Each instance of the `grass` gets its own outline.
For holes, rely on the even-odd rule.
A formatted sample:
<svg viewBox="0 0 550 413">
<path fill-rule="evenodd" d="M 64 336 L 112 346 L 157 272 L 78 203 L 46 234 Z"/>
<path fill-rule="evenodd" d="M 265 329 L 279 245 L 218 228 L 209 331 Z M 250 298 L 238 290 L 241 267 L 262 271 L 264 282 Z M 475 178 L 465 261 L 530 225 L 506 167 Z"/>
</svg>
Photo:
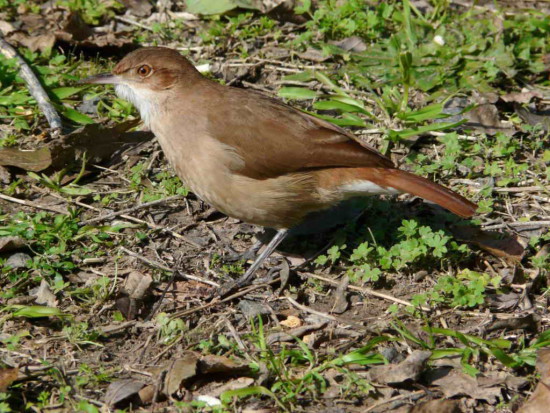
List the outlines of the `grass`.
<svg viewBox="0 0 550 413">
<path fill-rule="evenodd" d="M 542 220 L 544 209 L 520 204 L 507 188 L 527 185 L 540 187 L 540 196 L 547 196 L 550 167 L 548 135 L 542 128 L 526 124 L 510 107 L 503 106 L 501 115 L 519 128 L 520 133 L 486 135 L 448 118 L 447 102 L 484 91 L 502 94 L 528 86 L 549 90 L 542 57 L 548 47 L 550 23 L 540 11 L 509 13 L 472 8 L 459 14 L 444 1 L 434 1 L 429 12 L 419 11 L 411 2 L 384 2 L 367 8 L 360 0 L 323 0 L 315 9 L 305 0 L 296 11 L 310 18 L 303 26 L 290 28 L 266 16 L 251 12 L 206 17 L 192 30 L 182 19 L 153 24 L 151 31 L 137 29 L 132 35 L 135 41 L 188 46 L 191 39 L 206 51 L 194 60 L 262 58 L 265 43 L 289 51 L 289 61 L 311 68 L 275 74 L 279 84 L 263 84 L 284 99 L 333 123 L 356 130 L 379 130 L 378 147 L 387 154 L 398 154 L 402 165 L 416 173 L 447 184 L 480 204 L 479 216 L 469 224 L 478 225 L 507 215 L 524 222 Z M 334 234 L 334 243 L 317 257 L 311 271 L 349 276 L 350 282 L 388 290 L 407 282 L 411 308 L 379 303 L 376 315 L 391 321 L 382 335 L 361 334 L 355 342 L 311 348 L 303 337 L 284 344 L 268 345 L 267 337 L 281 328 L 261 318 L 238 327 L 244 350 L 215 323 L 203 325 L 201 319 L 171 318 L 171 308 L 157 314 L 152 329 L 155 349 L 183 348 L 247 360 L 255 372 L 264 372 L 266 380 L 252 387 L 227 391 L 220 395 L 221 407 L 208 407 L 202 402 L 174 401 L 171 407 L 184 411 L 233 411 L 253 399 L 287 412 L 321 407 L 320 399 L 333 386 L 329 373 L 338 372 L 341 398 L 365 404 L 378 390 L 356 368 L 388 363 L 383 349 L 390 344 L 403 353 L 415 348 L 432 351 L 430 362 L 452 355 L 459 356 L 463 371 L 475 377 L 490 364 L 509 374 L 524 376 L 532 374 L 537 349 L 550 345 L 549 331 L 517 333 L 516 337 L 462 332 L 462 324 L 439 325 L 439 319 L 420 311 L 421 306 L 457 314 L 486 311 L 488 295 L 513 292 L 515 288 L 498 273 L 503 263 L 452 238 L 450 227 L 464 223 L 447 214 L 388 201 L 367 200 L 369 215 Z M 100 179 L 84 174 L 93 167 L 85 163 L 54 173 L 21 173 L 1 190 L 4 194 L 33 200 L 44 195 L 54 195 L 69 207 L 66 214 L 14 209 L 11 204 L 0 204 L 0 236 L 21 237 L 31 258 L 21 269 L 6 266 L 7 256 L 1 258 L 0 325 L 7 327 L 1 341 L 10 352 L 24 352 L 42 334 L 39 325 L 55 336 L 55 345 L 87 355 L 121 342 L 101 334 L 100 325 L 121 322 L 122 314 L 107 308 L 100 319 L 93 314 L 115 299 L 120 288 L 118 268 L 128 268 L 128 261 L 117 251 L 120 246 L 139 249 L 155 259 L 163 259 L 182 246 L 154 231 L 122 220 L 92 226 L 79 224 L 91 216 L 78 202 L 113 210 L 174 195 L 192 198 L 184 184 L 161 163 L 136 154 L 112 175 L 107 171 Z M 110 69 L 116 60 L 69 56 L 57 49 L 35 54 L 21 47 L 18 51 L 32 65 L 65 121 L 75 127 L 92 122 L 118 122 L 138 116 L 130 104 L 115 97 L 110 88 L 74 85 L 77 79 Z M 119 361 L 103 365 L 90 357 L 76 364 L 77 375 L 65 375 L 59 366 L 50 365 L 34 388 L 22 381 L 0 395 L 0 412 L 27 411 L 61 405 L 76 411 L 100 411 L 85 395 L 99 401 L 107 385 L 125 374 Z M 22 80 L 15 74 L 13 62 L 0 56 L 0 114 L 7 132 L 0 137 L 1 147 L 31 146 L 45 124 Z M 550 268 L 549 255 L 539 253 L 550 240 L 550 232 L 540 231 L 529 236 L 526 257 L 516 268 L 518 284 L 534 278 L 531 293 L 544 300 L 544 287 L 537 286 Z M 223 280 L 243 273 L 244 263 L 226 264 L 220 247 L 186 261 L 189 271 Z M 79 13 L 89 25 L 106 24 L 121 10 L 119 3 L 90 0 L 57 1 L 59 6 Z M 322 303 L 328 291 L 327 286 L 311 280 L 287 289 L 302 298 L 309 295 Z M 57 308 L 20 301 L 44 282 L 60 304 Z M 333 59 L 323 63 L 325 70 L 312 69 L 313 63 L 298 56 L 312 48 Z M 361 52 L 342 49 L 333 42 L 357 35 L 367 48 Z M 0 2 L 0 10 L 13 20 L 22 1 Z M 83 99 L 97 99 L 97 116 L 78 112 Z M 70 280 L 80 272 L 96 274 L 84 285 Z M 111 267 L 92 267 L 87 260 L 104 259 Z M 38 3 L 26 2 L 27 12 L 39 13 Z M 423 271 L 429 274 L 424 281 L 414 282 L 412 277 Z M 165 273 L 153 272 L 158 283 L 165 279 Z M 212 226 L 224 235 L 222 226 Z"/>
</svg>

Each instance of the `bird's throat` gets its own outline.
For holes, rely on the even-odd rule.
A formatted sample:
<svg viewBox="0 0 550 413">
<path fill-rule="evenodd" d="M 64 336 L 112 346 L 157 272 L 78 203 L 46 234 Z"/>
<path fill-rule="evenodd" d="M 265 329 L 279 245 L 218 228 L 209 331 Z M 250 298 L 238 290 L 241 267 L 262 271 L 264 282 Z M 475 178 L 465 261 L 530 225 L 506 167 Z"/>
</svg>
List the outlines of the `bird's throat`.
<svg viewBox="0 0 550 413">
<path fill-rule="evenodd" d="M 130 86 L 126 84 L 117 84 L 115 87 L 115 92 L 119 97 L 128 101 L 134 105 L 137 108 L 144 123 L 150 128 L 153 118 L 160 113 L 161 105 L 159 101 L 158 93 L 146 88 L 136 87 Z"/>
</svg>

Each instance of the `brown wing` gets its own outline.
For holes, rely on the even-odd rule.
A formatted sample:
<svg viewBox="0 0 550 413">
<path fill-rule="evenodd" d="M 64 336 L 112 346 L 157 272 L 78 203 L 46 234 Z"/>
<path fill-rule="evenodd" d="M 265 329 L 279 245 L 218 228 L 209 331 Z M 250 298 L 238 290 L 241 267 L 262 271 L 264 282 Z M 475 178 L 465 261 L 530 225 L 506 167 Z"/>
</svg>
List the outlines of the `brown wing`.
<svg viewBox="0 0 550 413">
<path fill-rule="evenodd" d="M 209 108 L 208 130 L 211 136 L 234 148 L 244 161 L 244 166 L 236 172 L 250 177 L 262 179 L 309 169 L 333 167 L 365 167 L 394 168 L 392 161 L 365 144 L 356 141 L 354 135 L 339 127 L 293 108 L 267 96 L 253 91 L 228 87 L 224 87 L 220 91 L 220 105 L 214 105 Z"/>
</svg>

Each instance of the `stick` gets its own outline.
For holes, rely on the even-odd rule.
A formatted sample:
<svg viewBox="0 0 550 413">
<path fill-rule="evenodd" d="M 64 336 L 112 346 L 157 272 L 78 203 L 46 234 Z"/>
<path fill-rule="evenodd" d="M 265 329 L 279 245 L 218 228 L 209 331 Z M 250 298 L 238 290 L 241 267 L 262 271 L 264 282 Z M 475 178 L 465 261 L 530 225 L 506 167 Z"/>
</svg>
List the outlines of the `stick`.
<svg viewBox="0 0 550 413">
<path fill-rule="evenodd" d="M 400 304 L 413 307 L 412 303 L 406 300 L 399 299 L 390 295 L 377 292 L 371 289 L 367 288 L 363 288 L 351 285 L 349 284 L 348 289 L 362 293 L 366 295 L 370 295 Z M 336 287 L 338 286 L 338 283 L 333 280 L 311 273 L 301 273 L 308 277 L 317 279 Z M 428 312 L 432 309 L 425 307 L 421 306 L 420 309 Z"/>
<path fill-rule="evenodd" d="M 17 198 L 12 197 L 2 194 L 0 194 L 0 199 L 26 206 L 32 208 L 45 210 L 57 213 L 59 214 L 68 215 L 68 212 L 52 207 L 31 202 L 31 201 L 22 200 Z"/>
<path fill-rule="evenodd" d="M 27 84 L 30 93 L 36 100 L 39 107 L 45 115 L 50 126 L 54 132 L 59 132 L 62 126 L 62 122 L 40 82 L 30 67 L 11 45 L 0 35 L 0 53 L 9 58 L 16 59 L 20 69 L 19 74 Z"/>
<path fill-rule="evenodd" d="M 98 222 L 103 221 L 109 220 L 118 216 L 125 214 L 131 213 L 141 209 L 156 205 L 165 203 L 173 200 L 183 198 L 179 195 L 176 195 L 165 198 L 140 204 L 136 206 L 124 209 L 107 214 L 103 216 L 99 216 L 94 218 L 82 221 L 78 224 L 81 226 L 87 225 Z"/>
</svg>

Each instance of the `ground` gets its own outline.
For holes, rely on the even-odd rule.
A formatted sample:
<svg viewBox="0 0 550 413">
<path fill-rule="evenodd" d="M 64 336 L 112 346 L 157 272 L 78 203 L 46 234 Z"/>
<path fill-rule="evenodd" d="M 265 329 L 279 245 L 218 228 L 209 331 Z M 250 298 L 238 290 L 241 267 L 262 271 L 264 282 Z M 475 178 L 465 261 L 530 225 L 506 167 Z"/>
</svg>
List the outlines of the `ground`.
<svg viewBox="0 0 550 413">
<path fill-rule="evenodd" d="M 63 121 L 63 130 L 53 131 L 18 71 L 17 61 L 0 56 L 0 286 L 0 412 L 39 411 L 170 411 L 475 412 L 546 411 L 550 370 L 546 348 L 550 343 L 547 290 L 550 213 L 548 129 L 549 72 L 547 3 L 441 1 L 365 2 L 360 0 L 275 2 L 201 1 L 171 2 L 74 0 L 40 1 L 0 1 L 0 31 L 36 73 Z M 269 232 L 225 216 L 201 201 L 176 177 L 151 133 L 140 123 L 137 111 L 108 87 L 79 85 L 76 80 L 111 69 L 126 52 L 147 44 L 179 48 L 205 75 L 230 86 L 255 89 L 343 126 L 391 158 L 400 167 L 444 184 L 480 205 L 473 220 L 460 219 L 438 207 L 410 196 L 357 200 L 345 210 L 331 213 L 340 223 L 326 231 L 291 238 L 258 272 L 256 282 L 221 300 L 217 289 L 243 273 L 251 261 L 244 254 L 258 240 L 268 239 Z"/>
</svg>

